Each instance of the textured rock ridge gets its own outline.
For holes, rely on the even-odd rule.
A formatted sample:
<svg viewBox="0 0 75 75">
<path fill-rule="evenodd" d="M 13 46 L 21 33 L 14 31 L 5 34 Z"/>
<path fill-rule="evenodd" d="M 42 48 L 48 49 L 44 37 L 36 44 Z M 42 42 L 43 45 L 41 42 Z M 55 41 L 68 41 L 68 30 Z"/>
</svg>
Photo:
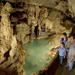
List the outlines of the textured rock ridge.
<svg viewBox="0 0 75 75">
<path fill-rule="evenodd" d="M 21 43 L 17 40 L 15 35 L 13 33 L 13 28 L 11 26 L 10 15 L 13 10 L 12 5 L 11 7 L 10 3 L 6 3 L 4 7 L 2 8 L 1 15 L 1 32 L 0 39 L 1 37 L 0 41 L 1 39 L 0 44 L 0 52 L 1 54 L 0 61 L 1 59 L 0 64 L 0 69 L 5 71 L 6 72 L 8 73 L 3 75 L 25 75 L 23 69 L 24 61 L 25 57 L 25 53 L 23 48 L 22 45 L 23 47 L 22 43 Z"/>
</svg>

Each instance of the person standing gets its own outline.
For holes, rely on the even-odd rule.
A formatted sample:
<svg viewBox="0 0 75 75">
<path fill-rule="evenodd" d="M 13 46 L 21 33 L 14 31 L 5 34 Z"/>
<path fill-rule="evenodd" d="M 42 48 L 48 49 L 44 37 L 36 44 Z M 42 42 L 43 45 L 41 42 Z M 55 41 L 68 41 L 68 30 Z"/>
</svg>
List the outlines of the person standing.
<svg viewBox="0 0 75 75">
<path fill-rule="evenodd" d="M 55 49 L 55 50 L 59 50 L 59 54 L 60 66 L 64 65 L 63 64 L 63 61 L 66 55 L 66 51 L 65 44 L 63 42 L 59 44 L 61 45 L 56 48 Z"/>
<path fill-rule="evenodd" d="M 63 34 L 63 36 L 60 40 L 60 43 L 64 42 L 65 45 L 67 40 L 68 40 L 67 35 L 67 34 L 65 31 Z"/>
<path fill-rule="evenodd" d="M 71 71 L 73 67 L 75 60 L 75 34 L 71 34 L 70 37 L 71 46 L 70 47 L 68 53 L 67 66 L 69 69 L 69 71 Z"/>
</svg>

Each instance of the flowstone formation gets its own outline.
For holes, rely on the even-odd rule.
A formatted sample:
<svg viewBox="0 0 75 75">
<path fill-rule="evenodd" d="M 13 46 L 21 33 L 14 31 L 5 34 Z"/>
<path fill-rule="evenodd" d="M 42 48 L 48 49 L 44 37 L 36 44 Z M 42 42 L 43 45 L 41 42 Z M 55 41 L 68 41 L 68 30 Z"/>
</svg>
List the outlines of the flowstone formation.
<svg viewBox="0 0 75 75">
<path fill-rule="evenodd" d="M 24 52 L 22 43 L 16 39 L 16 37 L 13 33 L 14 31 L 11 25 L 10 16 L 10 14 L 13 10 L 12 6 L 8 3 L 7 2 L 3 8 L 2 7 L 1 14 L 1 26 L 0 33 L 1 31 L 0 36 L 0 73 L 3 73 L 0 75 L 25 75 L 23 69 L 24 62 L 25 58 L 25 52 Z"/>
</svg>

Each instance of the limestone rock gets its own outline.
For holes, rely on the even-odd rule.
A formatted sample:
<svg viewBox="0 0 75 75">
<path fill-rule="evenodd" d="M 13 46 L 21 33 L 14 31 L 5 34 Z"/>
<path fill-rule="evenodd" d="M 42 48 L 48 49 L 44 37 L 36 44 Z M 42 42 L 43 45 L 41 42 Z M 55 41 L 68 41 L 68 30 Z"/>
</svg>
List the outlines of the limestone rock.
<svg viewBox="0 0 75 75">
<path fill-rule="evenodd" d="M 20 75 L 21 72 L 21 75 L 25 75 L 22 73 L 24 73 L 23 68 L 25 58 L 25 54 L 24 50 L 22 46 L 23 46 L 22 43 L 21 43 L 17 40 L 15 35 L 13 33 L 14 31 L 12 27 L 11 26 L 10 15 L 13 10 L 11 9 L 13 9 L 10 4 L 11 3 L 6 3 L 4 7 L 2 8 L 1 15 L 2 16 L 1 21 L 1 30 L 0 41 L 1 39 L 0 46 L 0 52 L 1 52 L 0 56 L 1 54 L 0 58 L 1 62 L 0 60 L 0 69 L 4 69 L 8 74 L 6 75 L 10 74 L 8 75 L 14 75 L 15 72 L 15 75 Z M 19 73 L 18 69 L 21 68 L 20 72 Z"/>
<path fill-rule="evenodd" d="M 65 13 L 66 11 L 67 9 L 68 11 L 68 3 L 65 1 L 60 1 L 59 3 L 55 8 Z"/>
<path fill-rule="evenodd" d="M 73 14 L 74 17 L 75 15 L 75 3 L 74 5 L 75 1 L 75 0 L 68 0 L 69 5 L 69 9 Z"/>
<path fill-rule="evenodd" d="M 47 29 L 52 29 L 53 26 L 53 22 L 48 19 L 44 19 L 43 22 L 46 26 Z"/>
<path fill-rule="evenodd" d="M 13 57 L 16 51 L 17 41 L 15 36 L 13 36 L 11 43 L 11 47 L 10 56 Z"/>
<path fill-rule="evenodd" d="M 30 28 L 27 24 L 23 23 L 16 25 L 17 36 L 16 34 L 16 36 L 19 41 L 22 41 L 23 45 L 24 44 L 29 41 L 30 41 L 29 37 L 31 36 L 29 36 L 30 32 Z"/>
<path fill-rule="evenodd" d="M 23 47 L 23 45 L 34 39 L 35 39 L 35 38 L 34 34 L 35 35 L 34 31 L 36 26 L 38 25 L 39 32 L 39 36 L 37 37 L 42 37 L 46 36 L 50 38 L 50 46 L 51 44 L 54 48 L 55 47 L 59 45 L 59 41 L 62 36 L 63 31 L 64 32 L 67 32 L 68 35 L 72 30 L 74 23 L 74 4 L 72 5 L 71 1 L 73 0 L 69 0 L 68 2 L 63 0 L 62 1 L 60 0 L 48 0 L 50 1 L 44 0 L 45 1 L 39 0 L 27 0 L 27 2 L 20 5 L 19 4 L 14 2 L 13 4 L 6 3 L 4 7 L 2 9 L 0 14 L 1 14 L 0 32 L 0 68 L 2 68 L 6 70 L 7 68 L 7 73 L 9 70 L 9 75 L 14 75 L 13 73 L 14 71 L 15 75 L 25 75 L 23 68 L 25 57 L 25 53 Z M 53 34 L 50 37 L 50 35 L 52 32 Z M 12 4 L 13 6 L 14 8 L 12 8 L 11 4 Z M 16 7 L 18 6 L 17 5 L 21 7 L 22 8 Z M 68 4 L 68 3 L 69 1 L 71 5 Z M 35 73 L 33 73 L 33 75 L 37 74 Z M 28 1 L 29 1 L 31 2 L 28 3 Z M 9 1 L 10 3 L 11 1 L 11 0 Z M 15 5 L 16 5 L 15 8 L 14 6 Z M 50 4 L 51 2 L 51 6 Z M 49 7 L 46 7 L 47 6 Z"/>
</svg>

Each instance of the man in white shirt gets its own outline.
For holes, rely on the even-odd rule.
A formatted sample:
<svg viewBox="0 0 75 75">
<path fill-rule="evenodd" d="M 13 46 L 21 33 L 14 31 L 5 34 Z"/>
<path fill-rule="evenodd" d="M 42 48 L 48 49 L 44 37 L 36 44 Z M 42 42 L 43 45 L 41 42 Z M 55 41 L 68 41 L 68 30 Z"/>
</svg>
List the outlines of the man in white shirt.
<svg viewBox="0 0 75 75">
<path fill-rule="evenodd" d="M 74 62 L 75 62 L 75 34 L 71 34 L 70 37 L 70 42 L 72 43 L 69 49 L 68 56 L 68 64 L 69 70 L 72 70 Z"/>
</svg>

